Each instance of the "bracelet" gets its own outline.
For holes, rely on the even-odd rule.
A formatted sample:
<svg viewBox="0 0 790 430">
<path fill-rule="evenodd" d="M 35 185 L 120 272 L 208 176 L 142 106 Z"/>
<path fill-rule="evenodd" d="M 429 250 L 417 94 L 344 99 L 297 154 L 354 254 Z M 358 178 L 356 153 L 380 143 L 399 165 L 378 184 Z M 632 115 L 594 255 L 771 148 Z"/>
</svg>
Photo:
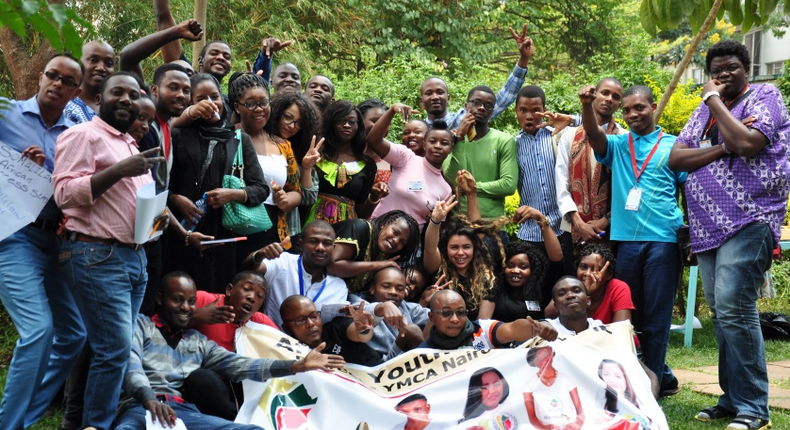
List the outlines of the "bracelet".
<svg viewBox="0 0 790 430">
<path fill-rule="evenodd" d="M 544 227 L 549 226 L 550 222 L 548 218 L 547 217 L 543 217 L 545 218 L 541 221 L 536 221 L 539 226 Z"/>
<path fill-rule="evenodd" d="M 185 111 L 188 118 L 194 121 L 199 119 L 199 117 L 193 117 L 190 115 L 192 107 L 194 106 L 189 106 Z"/>
<path fill-rule="evenodd" d="M 258 264 L 260 264 L 260 262 L 256 260 L 256 257 L 259 251 L 260 250 L 256 250 L 255 253 L 254 251 L 251 258 L 253 263 Z"/>
<path fill-rule="evenodd" d="M 247 203 L 248 199 L 248 195 L 247 194 L 246 189 L 242 189 L 244 195 L 244 199 L 242 203 Z"/>
<path fill-rule="evenodd" d="M 725 143 L 723 141 L 721 144 L 722 149 L 723 149 L 725 154 L 731 154 L 731 153 L 726 147 Z"/>
<path fill-rule="evenodd" d="M 381 198 L 375 201 L 371 200 L 370 195 L 369 195 L 367 199 L 367 201 L 373 205 L 376 205 L 380 203 L 381 199 Z"/>
<path fill-rule="evenodd" d="M 441 222 L 435 222 L 432 217 L 429 216 L 429 219 L 430 223 L 438 226 L 441 225 Z"/>
<path fill-rule="evenodd" d="M 192 231 L 187 231 L 185 237 L 185 243 L 184 241 L 185 247 L 188 247 L 189 245 L 189 237 L 191 233 L 192 235 Z"/>
</svg>

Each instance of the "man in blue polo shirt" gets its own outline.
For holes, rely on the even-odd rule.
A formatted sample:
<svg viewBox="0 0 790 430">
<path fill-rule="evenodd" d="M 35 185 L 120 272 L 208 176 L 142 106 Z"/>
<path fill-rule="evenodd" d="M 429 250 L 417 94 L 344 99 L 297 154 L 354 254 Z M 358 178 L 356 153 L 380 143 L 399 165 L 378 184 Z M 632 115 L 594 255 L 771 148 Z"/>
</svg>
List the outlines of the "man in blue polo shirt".
<svg viewBox="0 0 790 430">
<path fill-rule="evenodd" d="M 0 297 L 20 336 L 8 372 L 0 413 L 0 429 L 26 429 L 38 420 L 64 381 L 85 340 L 86 333 L 72 295 L 60 273 L 59 258 L 60 243 L 55 233 L 61 212 L 51 198 L 35 221 L 0 242 Z M 80 61 L 67 54 L 57 54 L 46 65 L 44 71 L 39 74 L 39 93 L 32 98 L 22 101 L 2 99 L 8 107 L 1 112 L 0 135 L 4 143 L 49 171 L 53 171 L 56 140 L 61 133 L 74 124 L 63 115 L 66 104 L 79 95 L 84 69 Z"/>
<path fill-rule="evenodd" d="M 612 169 L 612 201 L 611 240 L 618 242 L 616 277 L 630 285 L 636 310 L 633 314 L 632 321 L 639 335 L 645 363 L 659 378 L 661 395 L 675 394 L 679 391 L 678 382 L 665 362 L 673 305 L 681 269 L 676 230 L 683 224 L 682 212 L 678 206 L 678 186 L 686 180 L 687 174 L 673 171 L 668 167 L 669 156 L 676 137 L 668 134 L 655 124 L 653 115 L 656 107 L 651 89 L 643 86 L 633 86 L 624 93 L 622 100 L 623 116 L 630 129 L 629 134 L 607 135 L 597 122 L 592 104 L 596 97 L 595 87 L 588 85 L 579 90 L 579 98 L 582 103 L 582 118 L 584 129 L 597 160 Z"/>
</svg>

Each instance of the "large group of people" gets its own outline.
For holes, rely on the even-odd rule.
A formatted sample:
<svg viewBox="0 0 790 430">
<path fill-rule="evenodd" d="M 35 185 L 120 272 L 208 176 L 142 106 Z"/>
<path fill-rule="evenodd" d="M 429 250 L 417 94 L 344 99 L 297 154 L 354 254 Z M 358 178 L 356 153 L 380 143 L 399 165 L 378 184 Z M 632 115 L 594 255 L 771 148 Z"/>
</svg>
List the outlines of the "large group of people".
<svg viewBox="0 0 790 430">
<path fill-rule="evenodd" d="M 0 242 L 0 297 L 20 335 L 9 369 L 0 410 L 0 429 L 21 430 L 37 422 L 65 383 L 62 429 L 143 429 L 146 411 L 163 424 L 181 418 L 189 429 L 257 428 L 231 425 L 243 397 L 239 382 L 354 364 L 374 366 L 412 349 L 509 348 L 537 335 L 548 340 L 619 320 L 632 322 L 645 371 L 651 376 L 656 397 L 675 394 L 681 388 L 665 361 L 673 304 L 682 271 L 677 231 L 684 223 L 678 197 L 685 190 L 691 236 L 720 349 L 720 385 L 725 394 L 695 417 L 704 421 L 729 418 L 729 430 L 769 428 L 766 362 L 755 301 L 778 240 L 790 189 L 790 120 L 779 91 L 771 85 L 749 85 L 750 55 L 741 43 L 725 40 L 711 47 L 706 58 L 711 80 L 703 88 L 702 102 L 678 137 L 665 133 L 654 119 L 656 105 L 649 87 L 624 87 L 614 76 L 580 88 L 581 112 L 564 114 L 546 112 L 547 95 L 538 85 L 523 86 L 534 47 L 526 32 L 510 31 L 520 58 L 499 92 L 482 85 L 469 89 L 463 109 L 451 112 L 447 83 L 429 76 L 419 88 L 420 108 L 368 99 L 358 104 L 337 98 L 333 82 L 323 74 L 310 77 L 304 89 L 298 67 L 285 62 L 272 69 L 277 53 L 292 43 L 267 37 L 250 71 L 231 73 L 232 47 L 220 40 L 206 42 L 196 69 L 183 59 L 179 42 L 200 40 L 203 28 L 192 19 L 176 24 L 165 0 L 156 0 L 158 31 L 124 47 L 118 54 L 104 41 L 86 43 L 81 58 L 58 53 L 39 72 L 39 94 L 27 100 L 11 101 L 0 122 L 3 142 L 52 173 L 54 193 L 35 221 Z M 280 330 L 313 349 L 303 360 L 250 359 L 235 354 L 234 332 L 250 320 Z M 531 350 L 526 360 L 542 372 L 525 400 L 532 424 L 542 426 L 535 401 L 547 384 L 567 384 L 569 428 L 579 428 L 585 419 L 576 389 L 551 367 L 551 348 Z M 157 240 L 135 244 L 136 191 L 152 182 L 159 192 L 168 191 L 167 210 L 149 223 L 165 233 Z M 489 367 L 473 377 L 482 390 L 467 405 L 463 420 L 485 416 L 508 396 L 503 376 Z M 521 131 L 515 136 L 490 128 L 490 120 L 512 107 Z M 161 48 L 163 63 L 146 83 L 139 63 Z M 505 219 L 505 198 L 517 191 L 521 200 L 514 217 Z M 391 122 L 403 119 L 402 139 L 387 141 Z M 243 208 L 255 218 L 241 228 L 231 218 Z M 600 378 L 619 372 L 615 363 L 601 363 Z M 418 396 L 401 401 L 404 410 L 426 402 Z M 520 224 L 514 238 L 504 231 L 509 221 Z M 623 385 L 620 401 L 637 402 Z M 499 391 L 491 402 L 485 393 L 495 385 Z M 613 119 L 620 108 L 627 129 Z"/>
</svg>

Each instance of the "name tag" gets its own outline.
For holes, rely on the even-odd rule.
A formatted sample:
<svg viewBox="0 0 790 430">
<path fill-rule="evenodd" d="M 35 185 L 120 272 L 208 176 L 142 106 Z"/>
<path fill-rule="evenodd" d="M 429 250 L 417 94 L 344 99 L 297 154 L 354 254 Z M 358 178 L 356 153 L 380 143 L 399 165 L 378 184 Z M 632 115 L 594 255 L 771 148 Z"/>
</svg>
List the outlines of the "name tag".
<svg viewBox="0 0 790 430">
<path fill-rule="evenodd" d="M 634 186 L 629 192 L 625 206 L 626 210 L 634 211 L 638 211 L 641 201 L 642 190 Z"/>
<path fill-rule="evenodd" d="M 409 181 L 408 183 L 407 190 L 410 192 L 422 191 L 423 189 L 423 182 L 421 181 Z"/>
<path fill-rule="evenodd" d="M 528 311 L 534 311 L 538 312 L 541 311 L 540 303 L 537 301 L 525 301 Z"/>
<path fill-rule="evenodd" d="M 348 172 L 356 172 L 360 170 L 362 170 L 361 169 L 358 162 L 357 161 L 353 161 L 351 162 L 347 162 L 343 163 L 345 167 Z"/>
<path fill-rule="evenodd" d="M 707 148 L 711 147 L 711 140 L 709 139 L 705 139 L 701 141 L 700 140 L 699 147 L 702 148 Z"/>
</svg>

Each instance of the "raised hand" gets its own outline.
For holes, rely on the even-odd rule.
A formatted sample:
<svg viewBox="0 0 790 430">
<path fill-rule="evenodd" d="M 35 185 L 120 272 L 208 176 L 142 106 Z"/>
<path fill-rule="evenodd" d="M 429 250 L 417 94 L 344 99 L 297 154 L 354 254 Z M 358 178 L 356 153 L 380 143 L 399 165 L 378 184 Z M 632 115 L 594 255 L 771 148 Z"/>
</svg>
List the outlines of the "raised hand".
<svg viewBox="0 0 790 430">
<path fill-rule="evenodd" d="M 118 172 L 122 177 L 135 177 L 150 173 L 150 170 L 155 164 L 165 162 L 165 158 L 160 156 L 156 156 L 161 150 L 160 146 L 139 153 L 135 155 L 125 158 L 115 165 Z"/>
<path fill-rule="evenodd" d="M 214 120 L 218 120 L 218 110 L 214 103 L 207 99 L 199 102 L 199 103 L 192 105 L 185 110 L 189 118 L 193 120 L 202 119 L 205 121 Z"/>
<path fill-rule="evenodd" d="M 527 30 L 527 25 L 526 22 L 523 26 L 521 34 L 517 34 L 515 30 L 511 27 L 509 29 L 512 37 L 517 44 L 520 56 L 526 61 L 528 62 L 533 54 L 534 50 L 534 46 L 531 38 L 526 36 Z"/>
<path fill-rule="evenodd" d="M 467 112 L 463 119 L 460 122 L 458 127 L 455 131 L 456 136 L 458 137 L 459 141 L 462 141 L 469 131 L 475 124 L 475 117 L 471 112 Z"/>
<path fill-rule="evenodd" d="M 532 219 L 540 223 L 545 222 L 547 218 L 538 210 L 529 206 L 520 206 L 516 211 L 513 218 L 513 221 L 520 224 L 530 219 Z"/>
<path fill-rule="evenodd" d="M 402 313 L 394 303 L 390 301 L 385 301 L 376 306 L 376 309 L 381 309 L 381 316 L 387 324 L 396 329 L 399 330 L 407 325 Z"/>
<path fill-rule="evenodd" d="M 584 283 L 588 290 L 588 295 L 596 291 L 600 285 L 601 280 L 603 279 L 607 272 L 610 264 L 608 260 L 604 265 L 600 271 L 594 271 L 589 272 L 589 276 L 585 276 Z"/>
<path fill-rule="evenodd" d="M 456 182 L 463 192 L 465 194 L 476 193 L 477 190 L 476 181 L 470 172 L 462 169 L 458 171 L 457 175 Z"/>
<path fill-rule="evenodd" d="M 266 246 L 256 251 L 257 253 L 264 257 L 264 259 L 272 260 L 278 258 L 284 251 L 286 241 L 290 241 L 290 237 L 279 243 L 273 243 Z"/>
<path fill-rule="evenodd" d="M 377 203 L 380 199 L 389 195 L 389 189 L 387 184 L 383 182 L 377 182 L 372 188 L 370 194 L 370 200 Z"/>
<path fill-rule="evenodd" d="M 455 199 L 455 194 L 446 201 L 441 200 L 437 201 L 432 211 L 431 216 L 432 224 L 442 223 L 441 222 L 447 215 L 458 203 Z"/>
<path fill-rule="evenodd" d="M 364 311 L 365 302 L 363 299 L 357 307 L 353 306 L 348 306 L 348 313 L 351 318 L 353 318 L 356 330 L 361 335 L 368 334 L 374 325 L 374 317 L 368 312 Z"/>
<path fill-rule="evenodd" d="M 291 45 L 295 41 L 291 40 L 288 40 L 284 42 L 277 38 L 264 38 L 262 42 L 261 52 L 268 58 L 271 59 L 273 54 Z"/>
<path fill-rule="evenodd" d="M 400 103 L 394 103 L 391 107 L 394 111 L 400 113 L 402 117 L 404 123 L 410 121 L 411 115 L 415 115 L 420 113 L 420 111 L 412 109 L 410 106 Z"/>
<path fill-rule="evenodd" d="M 725 88 L 725 84 L 721 83 L 718 79 L 712 79 L 706 83 L 703 88 L 701 92 L 703 95 L 708 92 L 712 91 L 716 91 L 721 94 Z"/>
<path fill-rule="evenodd" d="M 338 355 L 324 354 L 321 351 L 326 347 L 326 343 L 324 341 L 319 345 L 310 351 L 304 359 L 297 362 L 292 365 L 291 369 L 293 373 L 296 373 L 319 369 L 327 371 L 342 368 L 345 364 L 343 357 Z"/>
<path fill-rule="evenodd" d="M 41 148 L 37 145 L 32 145 L 21 152 L 21 156 L 28 158 L 39 166 L 43 166 L 46 159 L 46 155 Z"/>
<path fill-rule="evenodd" d="M 274 204 L 280 209 L 284 211 L 288 204 L 287 194 L 284 190 L 282 186 L 277 184 L 272 180 L 271 185 L 272 194 Z"/>
<path fill-rule="evenodd" d="M 553 341 L 557 339 L 558 333 L 551 324 L 545 321 L 536 322 L 532 318 L 528 316 L 527 319 L 532 326 L 535 334 L 548 341 Z"/>
<path fill-rule="evenodd" d="M 302 169 L 310 169 L 321 159 L 320 150 L 325 138 L 321 138 L 316 144 L 316 136 L 313 136 L 311 142 L 310 147 L 308 151 L 304 157 L 302 161 Z"/>
<path fill-rule="evenodd" d="M 188 19 L 178 24 L 177 26 L 179 38 L 194 42 L 202 39 L 203 35 L 203 30 L 201 24 L 197 21 L 193 19 Z"/>
<path fill-rule="evenodd" d="M 419 303 L 424 307 L 428 307 L 433 296 L 437 292 L 444 289 L 449 288 L 453 284 L 452 280 L 445 283 L 441 283 L 445 278 L 444 274 L 437 279 L 436 283 L 426 288 L 423 292 L 420 298 Z"/>
<path fill-rule="evenodd" d="M 594 86 L 590 85 L 585 85 L 579 90 L 578 95 L 580 101 L 583 105 L 588 104 L 592 104 L 596 97 L 596 91 Z"/>
<path fill-rule="evenodd" d="M 536 126 L 538 129 L 550 126 L 554 128 L 552 135 L 553 136 L 561 132 L 562 130 L 570 125 L 572 121 L 572 116 L 559 113 L 547 112 L 540 114 L 547 120 Z"/>
<path fill-rule="evenodd" d="M 235 318 L 235 314 L 232 306 L 219 306 L 219 302 L 223 296 L 220 296 L 211 303 L 203 307 L 196 309 L 193 316 L 194 321 L 204 324 L 222 324 L 232 322 Z"/>
</svg>

